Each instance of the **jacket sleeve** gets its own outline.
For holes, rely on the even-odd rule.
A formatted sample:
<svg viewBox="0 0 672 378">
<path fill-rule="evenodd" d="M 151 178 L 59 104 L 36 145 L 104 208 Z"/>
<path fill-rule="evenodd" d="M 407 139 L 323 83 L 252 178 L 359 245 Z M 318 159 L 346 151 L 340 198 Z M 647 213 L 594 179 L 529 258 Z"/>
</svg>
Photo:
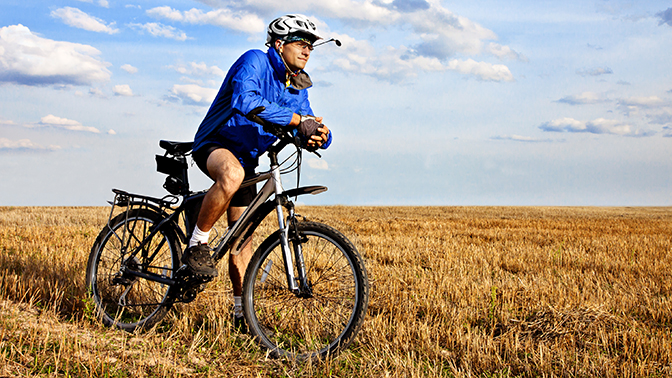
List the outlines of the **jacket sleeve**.
<svg viewBox="0 0 672 378">
<path fill-rule="evenodd" d="M 262 82 L 269 73 L 265 72 L 266 68 L 264 63 L 260 60 L 260 56 L 253 51 L 250 51 L 242 56 L 238 63 L 237 71 L 231 79 L 231 83 L 233 91 L 232 98 L 232 107 L 243 115 L 247 114 L 254 109 L 260 106 L 264 106 L 265 110 L 257 115 L 268 122 L 282 125 L 286 125 L 290 123 L 294 112 L 289 109 L 267 100 L 263 95 L 265 91 Z M 263 58 L 266 59 L 264 54 Z"/>
</svg>

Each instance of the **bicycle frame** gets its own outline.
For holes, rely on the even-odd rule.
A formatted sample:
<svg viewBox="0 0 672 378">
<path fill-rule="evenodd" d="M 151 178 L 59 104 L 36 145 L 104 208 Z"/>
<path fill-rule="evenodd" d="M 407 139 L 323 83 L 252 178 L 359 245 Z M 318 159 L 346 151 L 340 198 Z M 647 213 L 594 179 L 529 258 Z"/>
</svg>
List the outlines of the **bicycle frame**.
<svg viewBox="0 0 672 378">
<path fill-rule="evenodd" d="M 299 243 L 295 244 L 295 255 L 297 263 L 297 270 L 299 281 L 302 285 L 297 285 L 289 240 L 289 231 L 295 220 L 295 216 L 293 202 L 289 201 L 289 197 L 305 194 L 317 194 L 328 190 L 323 186 L 317 186 L 301 187 L 285 192 L 282 186 L 280 168 L 277 164 L 277 155 L 269 151 L 272 163 L 270 171 L 258 174 L 246 180 L 241 184 L 241 188 L 267 180 L 254 199 L 224 237 L 217 244 L 213 257 L 217 261 L 222 258 L 225 253 L 230 250 L 233 255 L 239 254 L 261 221 L 275 208 L 277 214 L 278 228 L 280 232 L 280 239 L 287 278 L 288 288 L 293 292 L 298 293 L 300 289 L 306 287 L 305 269 Z M 287 207 L 289 213 L 286 223 L 282 207 Z M 267 200 L 275 193 L 275 199 L 271 201 Z"/>
<path fill-rule="evenodd" d="M 277 215 L 278 227 L 287 281 L 288 289 L 298 295 L 305 293 L 308 288 L 300 242 L 294 243 L 294 256 L 298 278 L 298 285 L 290 244 L 290 230 L 295 224 L 294 204 L 288 198 L 306 194 L 317 194 L 328 190 L 323 186 L 314 186 L 300 187 L 285 191 L 282 185 L 280 167 L 277 158 L 278 153 L 289 143 L 286 139 L 268 149 L 268 154 L 271 161 L 271 169 L 253 176 L 243 181 L 241 188 L 266 181 L 252 202 L 224 236 L 215 243 L 213 257 L 217 262 L 229 251 L 235 255 L 239 254 L 263 219 L 275 208 Z M 136 207 L 147 207 L 165 216 L 139 244 L 128 256 L 122 256 L 123 262 L 142 252 L 144 257 L 147 252 L 145 247 L 157 233 L 166 227 L 176 230 L 183 243 L 187 243 L 186 236 L 178 225 L 179 216 L 186 210 L 187 204 L 204 196 L 206 192 L 198 192 L 183 196 L 183 201 L 175 210 L 171 206 L 177 203 L 177 197 L 173 196 L 173 201 L 128 193 L 114 189 L 116 195 L 111 214 L 115 205 L 126 206 L 127 217 L 130 209 Z M 178 281 L 171 277 L 133 270 L 122 264 L 122 273 L 169 285 L 176 285 Z M 124 246 L 125 235 L 119 236 L 115 231 L 115 235 Z M 287 222 L 283 211 L 283 206 L 288 209 Z M 164 209 L 173 209 L 173 213 L 169 214 Z M 274 195 L 274 199 L 268 200 Z M 178 271 L 186 267 L 182 266 Z"/>
</svg>

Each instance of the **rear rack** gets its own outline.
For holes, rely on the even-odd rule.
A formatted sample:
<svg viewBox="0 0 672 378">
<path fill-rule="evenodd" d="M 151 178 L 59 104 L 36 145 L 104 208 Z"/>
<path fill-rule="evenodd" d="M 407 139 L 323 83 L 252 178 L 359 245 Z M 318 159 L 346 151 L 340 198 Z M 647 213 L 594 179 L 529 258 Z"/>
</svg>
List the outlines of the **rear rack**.
<svg viewBox="0 0 672 378">
<path fill-rule="evenodd" d="M 166 215 L 166 210 L 174 210 L 173 206 L 179 202 L 179 198 L 172 195 L 168 195 L 162 198 L 153 197 L 131 193 L 118 189 L 113 189 L 115 196 L 113 201 L 107 201 L 112 206 L 107 223 L 109 228 L 112 229 L 111 221 L 115 216 L 115 208 L 126 208 L 122 211 L 128 216 L 132 210 L 143 209 L 150 209 Z M 124 238 L 114 233 L 121 240 Z"/>
<path fill-rule="evenodd" d="M 151 202 L 157 204 L 161 208 L 171 208 L 179 202 L 179 198 L 173 195 L 168 195 L 161 198 L 152 197 L 143 195 L 130 193 L 119 189 L 113 189 L 115 196 L 114 201 L 108 201 L 113 207 L 118 206 L 127 207 L 135 205 L 139 206 L 143 203 L 147 203 Z"/>
</svg>

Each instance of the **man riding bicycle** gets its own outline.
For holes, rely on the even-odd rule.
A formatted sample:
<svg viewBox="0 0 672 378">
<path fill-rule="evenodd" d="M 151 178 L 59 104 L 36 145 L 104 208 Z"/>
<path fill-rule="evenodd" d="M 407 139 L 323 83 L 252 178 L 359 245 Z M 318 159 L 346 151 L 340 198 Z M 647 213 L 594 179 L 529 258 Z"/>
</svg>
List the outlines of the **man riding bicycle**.
<svg viewBox="0 0 672 378">
<path fill-rule="evenodd" d="M 315 117 L 309 103 L 307 89 L 313 85 L 309 77 L 303 70 L 313 49 L 313 45 L 320 37 L 314 23 L 303 15 L 286 15 L 276 19 L 268 25 L 266 45 L 269 51 L 252 50 L 245 52 L 231 67 L 212 105 L 199 127 L 194 140 L 192 156 L 199 168 L 215 182 L 205 195 L 198 217 L 197 223 L 182 260 L 194 274 L 209 277 L 217 276 L 218 272 L 211 257 L 212 249 L 207 245 L 211 228 L 226 211 L 229 226 L 235 223 L 257 194 L 255 185 L 238 190 L 244 178 L 254 174 L 259 158 L 277 139 L 274 135 L 263 130 L 261 125 L 247 119 L 246 115 L 260 107 L 264 109 L 256 115 L 268 122 L 297 129 L 307 148 L 327 148 L 331 141 L 331 133 L 319 117 Z M 234 319 L 237 325 L 242 324 L 243 317 L 241 303 L 242 283 L 252 252 L 249 242 L 238 255 L 229 255 L 229 272 L 234 294 Z"/>
</svg>

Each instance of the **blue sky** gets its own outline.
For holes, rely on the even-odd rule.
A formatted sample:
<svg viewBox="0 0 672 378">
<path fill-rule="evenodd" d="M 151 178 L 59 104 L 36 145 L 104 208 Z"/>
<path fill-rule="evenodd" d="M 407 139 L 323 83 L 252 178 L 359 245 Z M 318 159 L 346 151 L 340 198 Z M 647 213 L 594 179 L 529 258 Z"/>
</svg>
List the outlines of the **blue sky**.
<svg viewBox="0 0 672 378">
<path fill-rule="evenodd" d="M 266 24 L 279 15 L 299 12 L 315 19 L 323 36 L 339 38 L 344 46 L 327 45 L 316 48 L 306 69 L 316 85 L 309 91 L 313 109 L 334 132 L 334 142 L 321 159 L 306 156 L 301 184 L 324 184 L 329 192 L 303 200 L 308 204 L 385 205 L 672 205 L 672 3 L 668 1 L 556 1 L 322 0 L 282 1 L 275 0 L 129 1 L 108 0 L 33 2 L 5 0 L 0 17 L 0 205 L 104 205 L 111 197 L 111 188 L 162 196 L 163 175 L 155 172 L 154 159 L 160 139 L 191 141 L 229 66 L 247 49 L 264 47 Z M 209 181 L 194 167 L 191 177 L 193 189 L 207 188 Z"/>
</svg>

